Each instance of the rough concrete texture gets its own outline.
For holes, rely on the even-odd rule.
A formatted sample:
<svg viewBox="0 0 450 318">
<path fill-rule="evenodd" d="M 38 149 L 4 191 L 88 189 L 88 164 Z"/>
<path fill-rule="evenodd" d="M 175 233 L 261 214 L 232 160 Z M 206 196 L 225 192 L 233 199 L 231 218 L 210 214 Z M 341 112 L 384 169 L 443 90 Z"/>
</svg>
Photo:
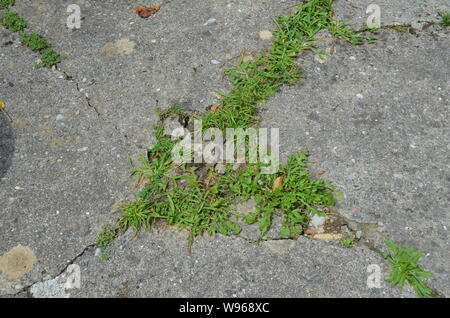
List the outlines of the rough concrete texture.
<svg viewBox="0 0 450 318">
<path fill-rule="evenodd" d="M 3 268 L 0 274 L 0 296 L 78 297 L 189 296 L 195 297 L 218 296 L 312 297 L 316 296 L 389 297 L 415 296 L 410 289 L 389 288 L 385 282 L 380 289 L 367 289 L 367 265 L 379 263 L 386 277 L 385 261 L 366 246 L 345 249 L 317 239 L 279 240 L 258 245 L 243 237 L 206 237 L 197 239 L 191 255 L 187 254 L 185 233 L 159 230 L 140 234 L 133 240 L 129 232 L 117 241 L 110 261 L 102 261 L 92 245 L 99 229 L 115 218 L 111 208 L 134 191 L 126 159 L 138 157 L 152 142 L 151 127 L 157 121 L 156 108 L 178 103 L 189 109 L 202 110 L 216 101 L 216 91 L 228 87 L 223 70 L 234 64 L 238 55 L 255 52 L 271 44 L 259 36 L 261 31 L 275 29 L 271 19 L 279 14 L 288 14 L 295 1 L 187 1 L 179 0 L 165 1 L 160 12 L 148 19 L 141 19 L 134 13 L 133 6 L 157 4 L 153 1 L 82 0 L 58 1 L 17 1 L 14 9 L 26 18 L 30 27 L 44 35 L 66 59 L 56 70 L 33 69 L 38 56 L 19 44 L 16 35 L 0 26 L 0 100 L 4 100 L 13 122 L 0 112 L 0 253 L 24 268 L 18 278 Z M 421 263 L 435 275 L 428 283 L 443 295 L 450 295 L 448 230 L 448 168 L 449 42 L 449 32 L 433 25 L 409 35 L 382 31 L 376 44 L 354 47 L 339 41 L 326 42 L 335 52 L 324 61 L 309 53 L 298 59 L 308 79 L 295 87 L 285 88 L 265 105 L 262 114 L 263 126 L 281 128 L 281 157 L 307 147 L 318 163 L 313 169 L 326 169 L 325 178 L 336 185 L 346 195 L 337 208 L 354 230 L 361 230 L 369 243 L 379 248 L 381 235 L 425 251 Z M 379 1 L 383 24 L 408 23 L 420 28 L 417 23 L 435 21 L 439 10 L 448 9 L 448 2 L 435 0 L 419 3 Z M 367 1 L 336 1 L 335 14 L 360 28 L 365 22 Z M 59 285 L 69 263 L 80 265 L 82 288 L 66 290 Z M 67 4 L 80 4 L 83 18 L 80 30 L 69 30 L 65 25 Z M 32 252 L 23 254 L 11 253 L 19 245 Z"/>
<path fill-rule="evenodd" d="M 131 231 L 116 242 L 117 250 L 111 259 L 106 262 L 95 256 L 93 249 L 75 261 L 82 270 L 82 288 L 68 291 L 72 297 L 93 297 L 101 295 L 111 297 L 299 297 L 407 297 L 413 295 L 409 288 L 401 292 L 397 289 L 392 289 L 384 282 L 381 289 L 368 289 L 366 285 L 367 277 L 367 265 L 372 264 L 382 264 L 382 259 L 376 254 L 365 248 L 357 248 L 353 250 L 332 246 L 320 241 L 306 239 L 269 241 L 261 245 L 251 244 L 241 238 L 217 236 L 197 239 L 190 256 L 186 247 L 187 234 L 171 231 L 157 231 L 151 234 L 143 233 L 133 240 Z"/>
</svg>

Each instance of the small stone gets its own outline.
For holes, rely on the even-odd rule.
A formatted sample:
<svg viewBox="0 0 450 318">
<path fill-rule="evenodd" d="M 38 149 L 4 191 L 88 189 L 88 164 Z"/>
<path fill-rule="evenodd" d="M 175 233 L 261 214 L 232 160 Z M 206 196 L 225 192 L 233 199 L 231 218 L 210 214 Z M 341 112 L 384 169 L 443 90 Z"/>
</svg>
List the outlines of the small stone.
<svg viewBox="0 0 450 318">
<path fill-rule="evenodd" d="M 271 40 L 273 37 L 273 35 L 271 31 L 267 30 L 262 30 L 264 31 L 260 31 L 259 34 L 260 39 L 265 40 Z"/>
<path fill-rule="evenodd" d="M 310 225 L 314 228 L 318 228 L 324 225 L 326 220 L 326 217 L 315 214 L 311 219 Z"/>
<path fill-rule="evenodd" d="M 213 59 L 212 61 L 211 59 L 211 64 L 216 65 L 220 64 L 221 62 L 215 59 Z"/>
<path fill-rule="evenodd" d="M 63 116 L 65 115 L 59 114 L 56 116 L 56 120 L 61 121 L 59 120 L 64 120 L 65 117 Z"/>
<path fill-rule="evenodd" d="M 211 19 L 208 19 L 206 23 L 204 23 L 205 26 L 208 25 L 216 23 L 218 21 L 214 18 L 209 18 Z"/>
<path fill-rule="evenodd" d="M 226 165 L 222 163 L 218 163 L 217 165 L 216 163 L 215 170 L 217 173 L 222 175 L 225 174 L 226 170 Z"/>
</svg>

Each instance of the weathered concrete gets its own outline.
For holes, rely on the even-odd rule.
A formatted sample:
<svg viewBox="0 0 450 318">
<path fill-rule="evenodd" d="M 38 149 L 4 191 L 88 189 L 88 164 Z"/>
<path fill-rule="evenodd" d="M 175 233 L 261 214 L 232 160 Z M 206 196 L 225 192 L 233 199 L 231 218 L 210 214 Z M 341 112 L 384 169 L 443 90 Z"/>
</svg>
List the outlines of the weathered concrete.
<svg viewBox="0 0 450 318">
<path fill-rule="evenodd" d="M 312 160 L 320 162 L 311 166 L 317 171 L 325 170 L 326 174 L 322 176 L 334 184 L 346 197 L 338 206 L 339 212 L 350 220 L 381 225 L 374 232 L 380 232 L 386 237 L 409 246 L 416 246 L 424 251 L 423 264 L 435 274 L 436 278 L 429 282 L 448 296 L 450 289 L 448 271 L 450 267 L 448 231 L 450 224 L 448 204 L 448 170 L 450 77 L 448 68 L 450 57 L 450 37 L 448 32 L 422 33 L 415 35 L 383 32 L 376 44 L 358 47 L 352 47 L 338 41 L 334 46 L 335 53 L 323 64 L 317 63 L 311 53 L 300 58 L 307 80 L 299 86 L 285 89 L 268 103 L 262 115 L 264 119 L 262 125 L 268 127 L 280 127 L 280 146 L 282 157 L 305 148 L 311 149 Z M 384 243 L 373 233 L 367 233 L 367 237 L 381 249 Z M 353 224 L 354 229 L 362 230 L 362 225 Z"/>
<path fill-rule="evenodd" d="M 261 39 L 260 31 L 274 29 L 271 19 L 278 14 L 287 14 L 295 1 L 165 1 L 159 13 L 145 21 L 133 12 L 134 2 L 113 0 L 103 1 L 84 0 L 51 2 L 43 1 L 17 1 L 14 9 L 26 18 L 30 26 L 44 35 L 67 58 L 56 71 L 32 68 L 38 56 L 21 46 L 16 36 L 0 26 L 0 100 L 5 101 L 13 123 L 0 113 L 0 256 L 20 245 L 28 247 L 36 258 L 31 270 L 18 279 L 0 273 L 0 295 L 25 296 L 25 291 L 34 291 L 34 296 L 64 295 L 55 280 L 71 261 L 81 267 L 82 289 L 68 291 L 72 297 L 139 296 L 306 296 L 393 297 L 413 295 L 409 289 L 367 289 L 367 265 L 379 263 L 386 275 L 383 258 L 365 247 L 346 249 L 309 239 L 272 241 L 260 246 L 239 237 L 199 238 L 191 256 L 187 255 L 185 234 L 159 231 L 141 234 L 132 241 L 129 233 L 117 242 L 110 261 L 101 261 L 90 246 L 101 226 L 116 218 L 111 211 L 114 204 L 128 197 L 133 191 L 127 164 L 128 157 L 136 158 L 153 140 L 150 129 L 157 119 L 155 109 L 179 102 L 187 108 L 202 110 L 216 101 L 215 91 L 227 89 L 224 68 L 235 64 L 238 54 L 254 52 L 269 45 L 270 41 Z M 413 35 L 383 32 L 379 43 L 358 47 L 339 42 L 332 44 L 336 52 L 322 64 L 310 53 L 298 59 L 309 79 L 297 86 L 284 89 L 265 106 L 262 116 L 264 127 L 282 127 L 281 148 L 283 156 L 307 147 L 329 181 L 333 182 L 347 197 L 337 207 L 355 230 L 362 229 L 366 240 L 381 248 L 379 232 L 396 241 L 421 248 L 425 254 L 422 262 L 435 276 L 429 283 L 444 295 L 450 295 L 448 271 L 448 174 L 449 34 L 435 25 Z M 433 22 L 438 10 L 445 9 L 445 0 L 419 4 L 381 2 L 383 24 Z M 366 1 L 336 1 L 336 15 L 348 18 L 358 28 L 365 22 Z M 81 5 L 83 19 L 81 30 L 70 30 L 65 27 L 67 5 L 75 2 Z M 45 280 L 49 283 L 29 289 L 25 287 Z M 383 223 L 372 231 L 365 223 Z M 28 264 L 32 257 L 16 257 Z M 151 0 L 140 4 L 155 4 Z"/>
</svg>

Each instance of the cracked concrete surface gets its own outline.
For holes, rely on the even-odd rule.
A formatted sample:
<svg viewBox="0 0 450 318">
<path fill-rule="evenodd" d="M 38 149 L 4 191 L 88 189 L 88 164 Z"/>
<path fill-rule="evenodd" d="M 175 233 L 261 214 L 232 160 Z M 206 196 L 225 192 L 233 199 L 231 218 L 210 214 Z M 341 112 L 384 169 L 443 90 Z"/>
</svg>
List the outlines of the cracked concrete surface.
<svg viewBox="0 0 450 318">
<path fill-rule="evenodd" d="M 226 90 L 227 82 L 222 70 L 236 62 L 238 54 L 255 52 L 271 43 L 258 37 L 261 30 L 273 30 L 272 17 L 288 13 L 295 1 L 249 1 L 218 0 L 209 2 L 174 0 L 165 2 L 160 12 L 147 20 L 138 18 L 133 11 L 134 1 L 97 1 L 89 0 L 49 2 L 40 1 L 17 1 L 14 9 L 26 18 L 32 28 L 43 34 L 66 59 L 56 70 L 33 69 L 37 55 L 22 47 L 16 36 L 0 26 L 0 99 L 6 102 L 13 123 L 0 113 L 0 256 L 20 246 L 27 246 L 37 258 L 30 271 L 17 278 L 8 277 L 3 269 L 0 275 L 0 296 L 50 296 L 63 282 L 47 284 L 47 294 L 31 293 L 30 286 L 51 281 L 65 273 L 70 264 L 78 264 L 81 270 L 81 288 L 68 291 L 71 297 L 259 296 L 264 297 L 414 297 L 409 287 L 402 291 L 384 283 L 380 289 L 367 289 L 367 265 L 379 263 L 386 278 L 385 260 L 366 246 L 345 249 L 317 239 L 279 240 L 258 245 L 247 238 L 218 236 L 198 238 L 191 255 L 187 254 L 185 233 L 158 230 L 139 234 L 134 240 L 129 232 L 117 240 L 110 261 L 101 261 L 92 245 L 100 228 L 115 218 L 113 206 L 134 192 L 126 160 L 139 156 L 153 142 L 152 127 L 157 120 L 155 109 L 177 102 L 189 109 L 201 111 L 216 101 L 216 90 Z M 344 192 L 346 198 L 337 207 L 353 230 L 362 230 L 368 245 L 381 248 L 380 238 L 384 236 L 424 250 L 423 265 L 435 275 L 428 283 L 443 295 L 450 295 L 449 276 L 448 142 L 449 70 L 449 32 L 436 25 L 424 28 L 425 22 L 437 21 L 437 11 L 448 9 L 447 0 L 421 3 L 379 1 L 383 26 L 398 23 L 413 25 L 416 34 L 401 34 L 383 30 L 377 44 L 354 47 L 340 41 L 324 44 L 335 48 L 326 61 L 318 62 L 311 53 L 300 56 L 299 62 L 308 78 L 297 86 L 285 88 L 265 105 L 261 114 L 263 126 L 280 128 L 282 157 L 307 147 L 317 162 L 311 169 L 328 171 L 324 177 Z M 336 16 L 348 19 L 353 26 L 362 27 L 367 16 L 365 10 L 370 1 L 338 1 L 335 5 Z M 81 30 L 69 30 L 65 26 L 67 4 L 80 3 L 83 18 Z"/>
</svg>

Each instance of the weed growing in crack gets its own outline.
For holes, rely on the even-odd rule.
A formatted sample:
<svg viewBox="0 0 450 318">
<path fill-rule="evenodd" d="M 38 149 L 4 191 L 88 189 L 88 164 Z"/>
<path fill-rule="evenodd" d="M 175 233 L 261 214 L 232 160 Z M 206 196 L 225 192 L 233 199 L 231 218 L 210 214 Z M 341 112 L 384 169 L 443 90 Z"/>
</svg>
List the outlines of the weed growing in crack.
<svg viewBox="0 0 450 318">
<path fill-rule="evenodd" d="M 133 174 L 138 176 L 138 183 L 143 184 L 142 190 L 136 195 L 136 200 L 121 207 L 122 213 L 118 221 L 117 228 L 121 233 L 131 227 L 136 231 L 143 228 L 150 229 L 155 220 L 163 220 L 169 225 L 189 231 L 189 246 L 192 245 L 194 237 L 206 233 L 237 234 L 242 230 L 232 219 L 245 219 L 249 223 L 259 223 L 260 239 L 268 231 L 272 223 L 272 217 L 276 214 L 284 216 L 280 236 L 294 238 L 304 233 L 310 217 L 315 214 L 322 214 L 325 206 L 333 205 L 332 188 L 323 181 L 312 179 L 307 169 L 308 153 L 304 152 L 290 156 L 288 163 L 275 174 L 267 175 L 261 173 L 259 164 L 248 164 L 235 171 L 232 165 L 227 165 L 225 174 L 220 175 L 211 168 L 205 174 L 199 172 L 203 167 L 187 164 L 175 166 L 172 161 L 171 151 L 177 142 L 164 135 L 163 124 L 158 124 L 155 129 L 156 144 L 147 151 L 147 156 L 141 156 L 141 165 L 135 166 L 130 162 Z M 332 16 L 332 0 L 312 0 L 302 4 L 294 15 L 275 19 L 276 26 L 275 37 L 269 50 L 263 53 L 253 61 L 248 62 L 241 60 L 237 66 L 226 71 L 229 76 L 231 84 L 229 93 L 221 93 L 220 105 L 216 111 L 202 115 L 203 129 L 218 128 L 223 131 L 227 128 L 248 128 L 256 124 L 258 104 L 273 96 L 283 84 L 294 84 L 303 78 L 300 68 L 295 65 L 295 58 L 305 50 L 313 50 L 314 36 L 323 29 L 355 45 L 371 42 L 341 22 L 335 21 Z M 246 198 L 254 197 L 257 204 L 257 211 L 244 217 L 231 209 L 232 204 L 238 196 Z M 159 115 L 163 117 L 172 114 L 180 114 L 181 109 L 173 107 Z"/>
<path fill-rule="evenodd" d="M 46 41 L 42 36 L 35 32 L 28 33 L 22 32 L 28 27 L 25 19 L 15 12 L 11 11 L 4 11 L 2 19 L 0 19 L 0 24 L 15 32 L 20 32 L 19 38 L 21 42 L 33 51 L 41 52 L 40 62 L 34 67 L 38 68 L 45 67 L 50 68 L 63 61 L 66 57 L 63 57 L 52 49 L 51 48 L 51 44 Z M 14 5 L 14 0 L 0 0 L 0 9 Z"/>
<path fill-rule="evenodd" d="M 43 51 L 40 58 L 40 63 L 36 64 L 36 68 L 47 67 L 47 68 L 51 68 L 52 66 L 56 65 L 61 62 L 66 58 L 64 57 L 63 57 L 52 49 L 48 48 Z"/>
<path fill-rule="evenodd" d="M 13 6 L 15 1 L 13 0 L 0 0 L 0 9 L 3 9 L 10 6 Z"/>
<path fill-rule="evenodd" d="M 274 20 L 276 25 L 275 36 L 271 47 L 268 51 L 263 53 L 254 61 L 241 61 L 237 66 L 225 71 L 230 77 L 231 86 L 229 93 L 221 92 L 220 111 L 206 114 L 203 119 L 203 129 L 214 127 L 219 129 L 232 128 L 247 128 L 257 123 L 255 115 L 257 111 L 257 104 L 266 100 L 275 94 L 281 85 L 285 84 L 289 85 L 294 84 L 303 79 L 300 68 L 295 65 L 295 58 L 304 51 L 313 48 L 314 37 L 320 30 L 327 30 L 349 42 L 356 45 L 371 41 L 358 34 L 355 30 L 347 27 L 343 22 L 335 21 L 332 17 L 332 0 L 312 0 L 301 5 L 296 13 L 290 16 L 283 16 Z"/>
<path fill-rule="evenodd" d="M 354 239 L 350 237 L 348 237 L 346 238 L 341 241 L 341 245 L 344 247 L 348 248 L 352 248 L 354 243 Z"/>
<path fill-rule="evenodd" d="M 114 240 L 117 236 L 117 234 L 118 234 L 116 229 L 110 226 L 105 226 L 102 230 L 98 235 L 96 239 L 96 245 L 101 251 L 101 258 L 105 260 L 109 259 L 110 255 L 110 251 L 109 251 L 113 244 Z"/>
<path fill-rule="evenodd" d="M 387 27 L 389 28 L 389 29 L 395 32 L 402 33 L 408 33 L 410 29 L 410 25 L 392 25 Z"/>
<path fill-rule="evenodd" d="M 0 24 L 2 25 L 6 28 L 12 31 L 17 32 L 22 31 L 27 27 L 27 23 L 26 22 L 20 15 L 15 12 L 11 11 L 5 11 L 1 20 L 0 19 Z"/>
<path fill-rule="evenodd" d="M 269 175 L 260 173 L 258 165 L 249 165 L 241 171 L 232 173 L 232 165 L 229 166 L 226 174 L 217 178 L 218 191 L 231 199 L 238 196 L 247 200 L 252 196 L 257 204 L 257 210 L 244 218 L 249 225 L 258 222 L 261 237 L 269 230 L 274 214 L 278 214 L 283 217 L 282 226 L 280 232 L 280 237 L 293 238 L 300 236 L 305 231 L 311 216 L 315 214 L 324 215 L 322 208 L 334 205 L 334 200 L 331 193 L 332 188 L 323 181 L 311 179 L 307 168 L 308 160 L 308 152 L 302 152 L 290 156 L 287 164 L 280 169 L 278 173 Z"/>
<path fill-rule="evenodd" d="M 450 11 L 446 12 L 439 12 L 439 16 L 441 17 L 441 21 L 440 23 L 443 27 L 447 27 L 450 26 Z"/>
<path fill-rule="evenodd" d="M 424 270 L 422 266 L 416 263 L 421 259 L 422 252 L 413 248 L 405 249 L 403 246 L 394 244 L 391 240 L 386 240 L 385 243 L 390 252 L 384 256 L 392 268 L 389 278 L 387 280 L 393 287 L 399 284 L 403 287 L 407 281 L 419 297 L 434 297 L 432 290 L 423 282 L 423 278 L 431 278 L 432 274 Z"/>
<path fill-rule="evenodd" d="M 42 36 L 37 33 L 33 31 L 33 32 L 27 34 L 25 33 L 20 34 L 19 38 L 21 42 L 33 51 L 40 51 L 51 47 L 50 43 L 47 42 Z"/>
</svg>

